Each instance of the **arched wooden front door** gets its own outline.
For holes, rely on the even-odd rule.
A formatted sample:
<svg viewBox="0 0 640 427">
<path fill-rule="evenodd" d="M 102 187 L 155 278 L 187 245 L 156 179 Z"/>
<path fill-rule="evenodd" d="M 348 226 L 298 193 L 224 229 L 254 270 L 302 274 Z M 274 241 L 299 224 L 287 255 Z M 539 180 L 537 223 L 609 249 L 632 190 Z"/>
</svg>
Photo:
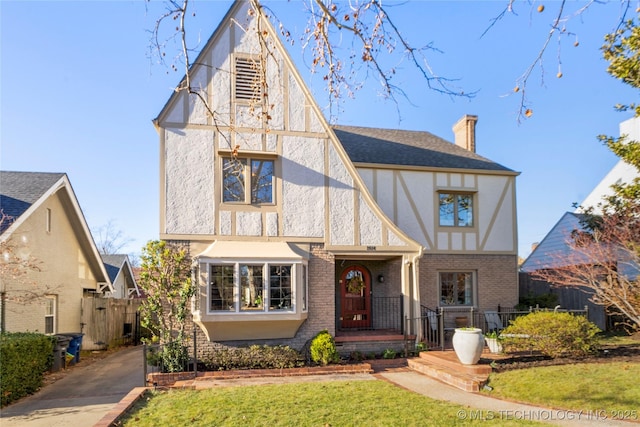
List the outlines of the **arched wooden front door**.
<svg viewBox="0 0 640 427">
<path fill-rule="evenodd" d="M 360 266 L 351 266 L 343 271 L 340 279 L 341 311 L 341 328 L 346 329 L 369 328 L 371 325 L 371 305 L 370 301 L 371 277 L 367 269 Z"/>
</svg>

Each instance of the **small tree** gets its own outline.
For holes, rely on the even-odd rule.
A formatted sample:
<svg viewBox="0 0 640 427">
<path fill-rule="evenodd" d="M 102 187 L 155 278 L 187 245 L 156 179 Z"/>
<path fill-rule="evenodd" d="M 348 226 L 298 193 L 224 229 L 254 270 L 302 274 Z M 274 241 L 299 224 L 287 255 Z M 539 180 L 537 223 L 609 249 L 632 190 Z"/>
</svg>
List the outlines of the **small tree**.
<svg viewBox="0 0 640 427">
<path fill-rule="evenodd" d="M 592 301 L 607 308 L 613 314 L 621 315 L 628 326 L 640 329 L 640 142 L 630 140 L 626 134 L 618 138 L 602 135 L 598 138 L 617 156 L 637 169 L 638 175 L 631 182 L 617 183 L 612 186 L 612 194 L 606 197 L 598 206 L 582 207 L 583 212 L 582 229 L 574 231 L 568 244 L 571 250 L 570 255 L 558 255 L 553 269 L 539 271 L 533 274 L 534 278 L 546 281 L 558 286 L 586 288 L 592 293 Z M 605 44 L 602 48 L 605 59 L 609 61 L 608 73 L 635 88 L 640 90 L 640 29 L 636 22 L 629 20 L 614 33 L 605 36 Z M 619 111 L 634 111 L 636 117 L 640 117 L 640 103 L 626 105 L 616 105 Z"/>
<path fill-rule="evenodd" d="M 191 270 L 191 261 L 187 248 L 182 245 L 165 241 L 149 241 L 143 250 L 140 280 L 140 285 L 144 292 L 146 297 L 141 306 L 141 324 L 150 330 L 154 338 L 163 346 L 160 355 L 165 370 L 171 372 L 182 371 L 187 358 L 185 343 L 187 339 L 186 330 L 186 323 L 189 313 L 188 305 L 195 291 L 192 285 Z"/>
</svg>

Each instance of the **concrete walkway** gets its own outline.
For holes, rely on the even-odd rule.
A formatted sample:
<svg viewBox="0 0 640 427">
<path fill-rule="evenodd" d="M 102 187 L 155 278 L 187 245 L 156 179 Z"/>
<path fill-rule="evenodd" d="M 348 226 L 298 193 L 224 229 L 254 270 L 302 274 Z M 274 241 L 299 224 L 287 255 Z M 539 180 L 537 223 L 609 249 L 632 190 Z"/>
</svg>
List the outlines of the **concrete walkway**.
<svg viewBox="0 0 640 427">
<path fill-rule="evenodd" d="M 404 388 L 437 400 L 463 405 L 465 408 L 458 411 L 456 415 L 460 420 L 467 419 L 487 420 L 492 419 L 515 420 L 533 420 L 561 426 L 621 426 L 628 427 L 640 425 L 632 422 L 611 419 L 610 411 L 615 408 L 602 408 L 596 411 L 585 412 L 552 409 L 511 402 L 493 398 L 482 394 L 466 392 L 445 384 L 421 374 L 406 370 L 407 371 L 383 372 L 374 375 Z M 605 415 L 604 410 L 609 410 Z"/>
<path fill-rule="evenodd" d="M 88 427 L 94 425 L 134 388 L 144 385 L 142 346 L 124 349 L 84 367 L 79 365 L 63 378 L 45 387 L 36 393 L 2 409 L 0 413 L 0 427 L 50 427 L 61 426 Z"/>
</svg>

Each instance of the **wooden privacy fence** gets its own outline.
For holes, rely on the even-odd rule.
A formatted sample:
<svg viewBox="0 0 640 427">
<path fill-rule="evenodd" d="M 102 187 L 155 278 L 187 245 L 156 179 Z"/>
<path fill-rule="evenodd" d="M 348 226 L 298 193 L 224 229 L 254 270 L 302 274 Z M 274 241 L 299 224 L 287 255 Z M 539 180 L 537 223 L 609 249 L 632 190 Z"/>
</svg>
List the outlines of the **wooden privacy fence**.
<svg viewBox="0 0 640 427">
<path fill-rule="evenodd" d="M 103 350 L 110 347 L 128 344 L 138 345 L 140 337 L 140 319 L 138 311 L 141 301 L 134 299 L 121 299 L 94 297 L 84 297 L 82 301 L 82 331 L 83 335 L 82 350 Z"/>
</svg>

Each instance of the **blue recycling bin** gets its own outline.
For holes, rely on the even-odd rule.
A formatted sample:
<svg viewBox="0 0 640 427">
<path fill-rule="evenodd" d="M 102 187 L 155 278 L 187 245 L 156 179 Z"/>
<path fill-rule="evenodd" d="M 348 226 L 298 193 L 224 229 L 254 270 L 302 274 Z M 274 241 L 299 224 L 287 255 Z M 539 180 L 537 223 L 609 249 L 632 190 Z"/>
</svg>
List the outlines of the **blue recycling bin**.
<svg viewBox="0 0 640 427">
<path fill-rule="evenodd" d="M 80 349 L 82 342 L 83 333 L 75 333 L 62 333 L 56 334 L 62 336 L 69 337 L 70 341 L 67 348 L 67 353 L 73 356 L 73 358 L 70 364 L 78 363 L 80 360 Z"/>
</svg>

